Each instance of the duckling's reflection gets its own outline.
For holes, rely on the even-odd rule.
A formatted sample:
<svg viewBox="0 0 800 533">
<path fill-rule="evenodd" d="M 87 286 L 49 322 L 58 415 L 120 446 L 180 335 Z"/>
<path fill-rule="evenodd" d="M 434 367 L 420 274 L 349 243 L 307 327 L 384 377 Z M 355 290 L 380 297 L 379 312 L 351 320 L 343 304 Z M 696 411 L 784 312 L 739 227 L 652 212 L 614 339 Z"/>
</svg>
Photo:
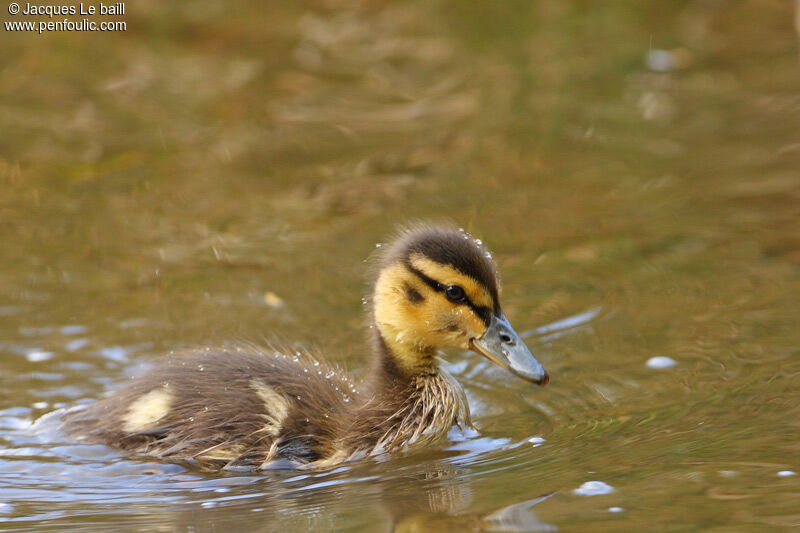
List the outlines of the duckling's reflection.
<svg viewBox="0 0 800 533">
<path fill-rule="evenodd" d="M 295 475 L 298 471 L 263 474 L 264 479 L 248 485 L 248 494 L 223 493 L 219 499 L 202 503 L 202 510 L 170 515 L 176 521 L 174 529 L 203 531 L 223 529 L 257 531 L 336 531 L 344 529 L 401 532 L 442 530 L 529 531 L 556 531 L 555 527 L 540 520 L 529 508 L 547 497 L 528 500 L 494 510 L 469 510 L 477 506 L 473 492 L 472 471 L 439 459 L 420 460 L 418 455 L 413 462 L 408 462 L 410 458 L 357 466 L 350 469 L 318 476 Z M 264 490 L 256 494 L 251 493 L 253 486 Z"/>
<path fill-rule="evenodd" d="M 388 531 L 405 532 L 447 530 L 474 530 L 520 532 L 557 531 L 556 527 L 541 521 L 529 508 L 546 499 L 549 495 L 517 503 L 486 513 L 471 513 L 467 511 L 475 503 L 469 471 L 445 462 L 436 462 L 425 465 L 425 470 L 410 478 L 409 490 L 400 494 L 393 493 L 382 500 L 381 505 L 390 517 Z"/>
<path fill-rule="evenodd" d="M 465 470 L 444 462 L 433 462 L 427 464 L 415 473 L 400 480 L 402 484 L 399 490 L 385 489 L 381 503 L 384 513 L 389 516 L 390 531 L 416 531 L 421 526 L 444 520 L 451 520 L 462 511 L 468 508 L 473 503 L 473 491 Z"/>
</svg>

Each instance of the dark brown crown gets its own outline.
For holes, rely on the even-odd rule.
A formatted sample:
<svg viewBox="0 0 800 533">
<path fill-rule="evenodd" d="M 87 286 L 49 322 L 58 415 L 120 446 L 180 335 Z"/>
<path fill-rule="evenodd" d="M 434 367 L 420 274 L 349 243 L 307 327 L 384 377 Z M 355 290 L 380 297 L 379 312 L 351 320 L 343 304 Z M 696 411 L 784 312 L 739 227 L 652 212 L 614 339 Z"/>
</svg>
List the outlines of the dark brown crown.
<svg viewBox="0 0 800 533">
<path fill-rule="evenodd" d="M 496 267 L 491 255 L 482 243 L 461 229 L 423 226 L 413 228 L 401 234 L 384 256 L 384 265 L 399 261 L 409 264 L 411 256 L 418 253 L 438 263 L 450 266 L 462 273 L 473 278 L 487 289 L 495 303 L 495 311 L 499 311 L 499 303 L 498 292 L 499 278 Z"/>
</svg>

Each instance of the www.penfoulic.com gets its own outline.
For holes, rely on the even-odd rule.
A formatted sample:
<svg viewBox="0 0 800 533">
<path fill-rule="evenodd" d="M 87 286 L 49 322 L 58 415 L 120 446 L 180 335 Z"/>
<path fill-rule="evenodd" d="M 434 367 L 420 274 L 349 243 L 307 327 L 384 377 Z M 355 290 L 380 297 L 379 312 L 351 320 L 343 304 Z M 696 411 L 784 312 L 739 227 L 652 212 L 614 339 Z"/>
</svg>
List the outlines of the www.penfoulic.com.
<svg viewBox="0 0 800 533">
<path fill-rule="evenodd" d="M 115 32 L 126 31 L 127 25 L 125 21 L 115 20 L 93 20 L 88 18 L 53 20 L 54 17 L 76 15 L 105 17 L 125 15 L 125 3 L 106 4 L 100 3 L 99 5 L 79 3 L 75 5 L 37 5 L 28 3 L 21 5 L 16 2 L 11 2 L 8 6 L 8 13 L 12 16 L 18 17 L 17 20 L 7 20 L 3 22 L 4 29 L 9 32 L 34 32 L 40 34 L 48 32 L 73 31 L 100 32 Z M 40 18 L 40 20 L 24 20 L 23 17 L 32 17 Z M 41 20 L 43 16 L 51 20 Z"/>
<path fill-rule="evenodd" d="M 98 22 L 86 19 L 76 21 L 65 19 L 62 21 L 4 21 L 5 31 L 34 32 L 41 34 L 46 32 L 59 31 L 123 31 L 127 30 L 125 21 L 103 22 Z"/>
</svg>

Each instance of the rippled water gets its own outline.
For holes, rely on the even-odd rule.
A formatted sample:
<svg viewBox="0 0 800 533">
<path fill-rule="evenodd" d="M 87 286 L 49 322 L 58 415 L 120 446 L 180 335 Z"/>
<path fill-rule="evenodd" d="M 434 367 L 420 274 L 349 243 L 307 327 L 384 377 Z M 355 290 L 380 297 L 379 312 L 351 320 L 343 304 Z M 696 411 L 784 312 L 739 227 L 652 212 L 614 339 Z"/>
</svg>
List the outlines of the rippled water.
<svg viewBox="0 0 800 533">
<path fill-rule="evenodd" d="M 800 88 L 792 6 L 785 2 L 354 2 L 327 0 L 290 3 L 136 3 L 127 16 L 125 35 L 0 35 L 0 528 L 4 530 L 142 530 L 484 530 L 488 531 L 754 529 L 800 526 Z M 317 350 L 358 374 L 367 358 L 362 304 L 368 255 L 402 222 L 418 219 L 452 219 L 482 238 L 495 253 L 504 279 L 504 310 L 552 375 L 548 388 L 532 387 L 471 354 L 448 353 L 449 370 L 466 388 L 478 431 L 452 434 L 449 446 L 348 464 L 332 470 L 214 474 L 128 457 L 101 446 L 76 445 L 51 430 L 59 409 L 93 399 L 173 349 L 236 340 L 277 339 Z"/>
</svg>

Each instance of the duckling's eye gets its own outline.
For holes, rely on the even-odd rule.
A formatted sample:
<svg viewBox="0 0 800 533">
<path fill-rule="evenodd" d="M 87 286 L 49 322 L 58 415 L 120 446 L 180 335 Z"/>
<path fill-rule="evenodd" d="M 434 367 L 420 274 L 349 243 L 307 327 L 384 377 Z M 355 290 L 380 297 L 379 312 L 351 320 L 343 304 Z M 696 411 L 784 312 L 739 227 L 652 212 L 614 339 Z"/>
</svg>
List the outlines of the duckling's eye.
<svg viewBox="0 0 800 533">
<path fill-rule="evenodd" d="M 446 287 L 445 292 L 446 296 L 451 302 L 455 303 L 459 303 L 465 301 L 466 296 L 464 290 L 459 286 L 455 285 L 451 285 Z"/>
</svg>

